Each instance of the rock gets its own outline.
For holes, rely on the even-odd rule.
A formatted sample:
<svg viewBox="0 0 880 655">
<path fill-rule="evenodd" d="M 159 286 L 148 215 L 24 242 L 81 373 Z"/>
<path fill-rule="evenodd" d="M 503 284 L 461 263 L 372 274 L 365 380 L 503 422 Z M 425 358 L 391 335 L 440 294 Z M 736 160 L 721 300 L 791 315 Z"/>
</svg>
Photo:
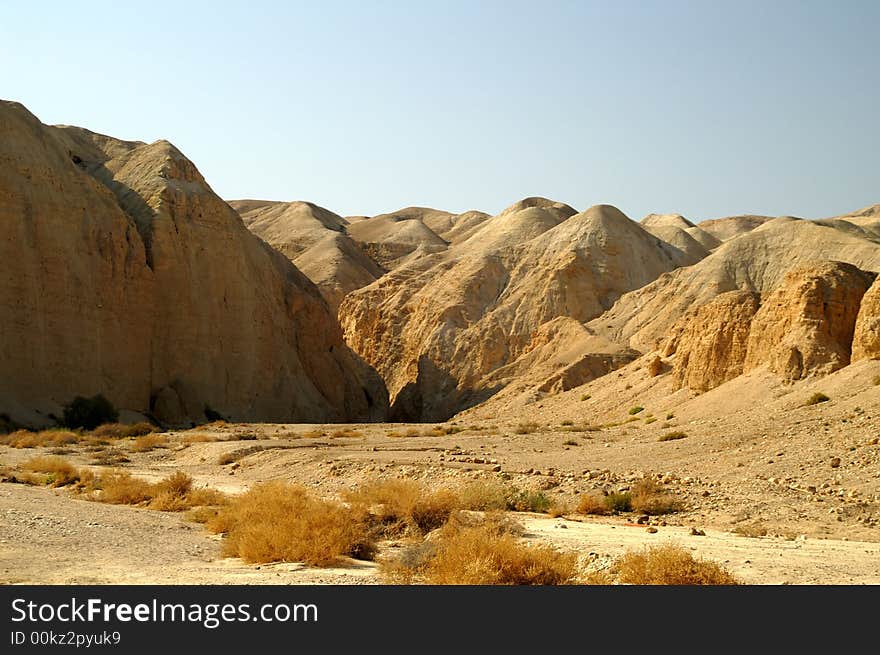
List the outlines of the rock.
<svg viewBox="0 0 880 655">
<path fill-rule="evenodd" d="M 658 530 L 656 527 L 650 526 L 651 527 L 647 527 L 645 531 L 650 534 L 653 534 L 658 532 Z"/>
<path fill-rule="evenodd" d="M 492 467 L 492 471 L 495 472 L 501 472 L 502 470 L 502 469 L 501 465 L 497 465 L 497 464 Z"/>
<path fill-rule="evenodd" d="M 205 422 L 207 409 L 237 421 L 313 422 L 380 419 L 387 412 L 387 398 L 381 378 L 343 343 L 341 329 L 314 285 L 285 258 L 248 232 L 235 212 L 213 192 L 194 165 L 167 140 L 148 144 L 117 140 L 74 127 L 46 127 L 17 103 L 0 102 L 0 299 L 3 307 L 16 307 L 16 318 L 0 334 L 0 404 L 53 412 L 77 395 L 105 394 L 118 408 L 157 415 L 168 423 Z"/>
<path fill-rule="evenodd" d="M 856 322 L 852 350 L 852 361 L 857 361 L 865 359 L 880 359 L 880 279 L 877 279 L 863 297 Z"/>
<path fill-rule="evenodd" d="M 705 532 L 703 530 L 692 527 L 688 533 L 692 536 L 705 536 Z"/>
<path fill-rule="evenodd" d="M 639 516 L 636 522 L 640 525 L 648 524 L 651 518 L 647 515 L 641 515 L 643 516 Z"/>
<path fill-rule="evenodd" d="M 384 376 L 393 400 L 393 417 L 429 421 L 442 420 L 496 391 L 512 378 L 526 379 L 538 387 L 552 377 L 545 389 L 571 388 L 636 357 L 628 349 L 591 335 L 581 324 L 604 313 L 621 294 L 641 286 L 684 262 L 683 253 L 653 236 L 611 206 L 597 206 L 579 214 L 566 205 L 542 199 L 528 199 L 485 221 L 470 238 L 438 253 L 419 258 L 345 297 L 338 312 L 349 344 Z"/>
<path fill-rule="evenodd" d="M 838 468 L 841 464 L 841 459 L 838 457 L 833 457 L 830 463 L 831 468 Z"/>
</svg>

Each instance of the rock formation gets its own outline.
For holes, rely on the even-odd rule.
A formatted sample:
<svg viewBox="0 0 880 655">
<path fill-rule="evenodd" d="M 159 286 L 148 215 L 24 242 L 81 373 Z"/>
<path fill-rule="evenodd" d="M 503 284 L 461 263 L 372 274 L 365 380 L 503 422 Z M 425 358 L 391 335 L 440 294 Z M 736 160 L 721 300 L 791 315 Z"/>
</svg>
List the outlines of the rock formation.
<svg viewBox="0 0 880 655">
<path fill-rule="evenodd" d="M 531 197 L 484 221 L 474 234 L 447 250 L 414 260 L 345 298 L 339 312 L 348 343 L 383 375 L 394 402 L 393 417 L 438 421 L 494 392 L 504 384 L 494 375 L 528 353 L 543 324 L 563 316 L 582 323 L 603 313 L 626 291 L 639 287 L 685 262 L 682 252 L 652 235 L 611 206 L 598 206 L 577 215 L 568 205 Z M 593 364 L 592 371 L 606 373 L 612 364 Z M 629 351 L 626 347 L 615 346 L 619 352 Z"/>
<path fill-rule="evenodd" d="M 880 277 L 863 296 L 855 326 L 851 360 L 856 361 L 864 359 L 880 359 Z"/>
<path fill-rule="evenodd" d="M 384 417 L 386 406 L 385 388 L 375 372 L 350 351 L 316 287 L 283 256 L 249 233 L 236 213 L 214 194 L 193 164 L 168 142 L 124 142 L 77 128 L 44 126 L 20 104 L 2 102 L 0 114 L 0 303 L 11 311 L 0 332 L 0 410 L 28 419 L 53 412 L 75 395 L 102 393 L 121 408 L 152 413 L 171 424 L 204 420 L 206 407 L 237 421 L 354 420 Z"/>
</svg>

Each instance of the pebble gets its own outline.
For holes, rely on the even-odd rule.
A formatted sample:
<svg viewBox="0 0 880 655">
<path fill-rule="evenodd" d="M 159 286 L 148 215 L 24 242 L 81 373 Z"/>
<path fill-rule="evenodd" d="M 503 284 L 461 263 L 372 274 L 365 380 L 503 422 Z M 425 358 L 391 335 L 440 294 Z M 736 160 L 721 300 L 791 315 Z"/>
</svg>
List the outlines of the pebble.
<svg viewBox="0 0 880 655">
<path fill-rule="evenodd" d="M 648 527 L 647 529 L 646 527 L 646 532 L 650 534 L 653 534 L 658 532 L 658 529 L 654 527 Z"/>
</svg>

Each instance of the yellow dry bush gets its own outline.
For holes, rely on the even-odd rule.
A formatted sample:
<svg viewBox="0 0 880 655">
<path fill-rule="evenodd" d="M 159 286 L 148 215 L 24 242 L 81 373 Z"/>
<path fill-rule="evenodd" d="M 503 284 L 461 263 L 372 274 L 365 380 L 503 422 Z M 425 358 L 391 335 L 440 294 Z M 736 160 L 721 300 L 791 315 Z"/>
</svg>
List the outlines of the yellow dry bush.
<svg viewBox="0 0 880 655">
<path fill-rule="evenodd" d="M 23 468 L 31 472 L 44 474 L 45 476 L 43 483 L 58 487 L 67 485 L 79 481 L 80 476 L 78 470 L 66 460 L 60 457 L 54 456 L 38 456 L 28 460 L 23 464 Z"/>
<path fill-rule="evenodd" d="M 528 546 L 509 534 L 498 534 L 496 530 L 486 526 L 460 527 L 450 524 L 442 529 L 436 544 L 434 554 L 425 561 L 418 572 L 427 584 L 458 585 L 554 585 L 575 583 L 578 574 L 577 557 L 575 553 L 562 553 L 548 546 Z"/>
<path fill-rule="evenodd" d="M 148 452 L 156 448 L 163 447 L 167 444 L 167 438 L 164 434 L 151 433 L 136 438 L 130 448 L 131 451 L 136 452 Z"/>
<path fill-rule="evenodd" d="M 649 547 L 639 551 L 631 551 L 623 555 L 615 564 L 613 569 L 621 583 L 639 585 L 732 585 L 739 584 L 736 578 L 718 563 L 695 558 L 685 549 L 676 545 L 669 544 Z"/>
<path fill-rule="evenodd" d="M 225 533 L 223 551 L 225 555 L 239 557 L 249 562 L 258 563 L 278 561 L 301 562 L 316 566 L 330 566 L 344 556 L 371 558 L 374 547 L 368 537 L 365 523 L 349 509 L 339 504 L 315 498 L 303 487 L 280 482 L 269 482 L 256 486 L 231 502 L 206 523 L 211 531 Z"/>
</svg>

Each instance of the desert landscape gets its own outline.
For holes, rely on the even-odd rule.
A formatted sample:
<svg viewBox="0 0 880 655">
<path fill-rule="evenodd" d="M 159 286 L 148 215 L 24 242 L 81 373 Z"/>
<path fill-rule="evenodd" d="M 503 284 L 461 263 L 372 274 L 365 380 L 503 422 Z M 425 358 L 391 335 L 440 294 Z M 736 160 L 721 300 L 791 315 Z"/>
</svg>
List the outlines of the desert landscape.
<svg viewBox="0 0 880 655">
<path fill-rule="evenodd" d="M 636 221 L 609 204 L 579 209 L 542 196 L 520 199 L 498 214 L 409 207 L 374 216 L 343 216 L 312 203 L 220 198 L 185 154 L 168 142 L 125 141 L 77 127 L 45 125 L 19 102 L 1 101 L 0 106 L 0 498 L 0 581 L 4 584 L 879 584 L 880 568 L 880 204 L 822 220 L 751 215 L 693 220 L 678 214 L 650 214 Z"/>
</svg>

